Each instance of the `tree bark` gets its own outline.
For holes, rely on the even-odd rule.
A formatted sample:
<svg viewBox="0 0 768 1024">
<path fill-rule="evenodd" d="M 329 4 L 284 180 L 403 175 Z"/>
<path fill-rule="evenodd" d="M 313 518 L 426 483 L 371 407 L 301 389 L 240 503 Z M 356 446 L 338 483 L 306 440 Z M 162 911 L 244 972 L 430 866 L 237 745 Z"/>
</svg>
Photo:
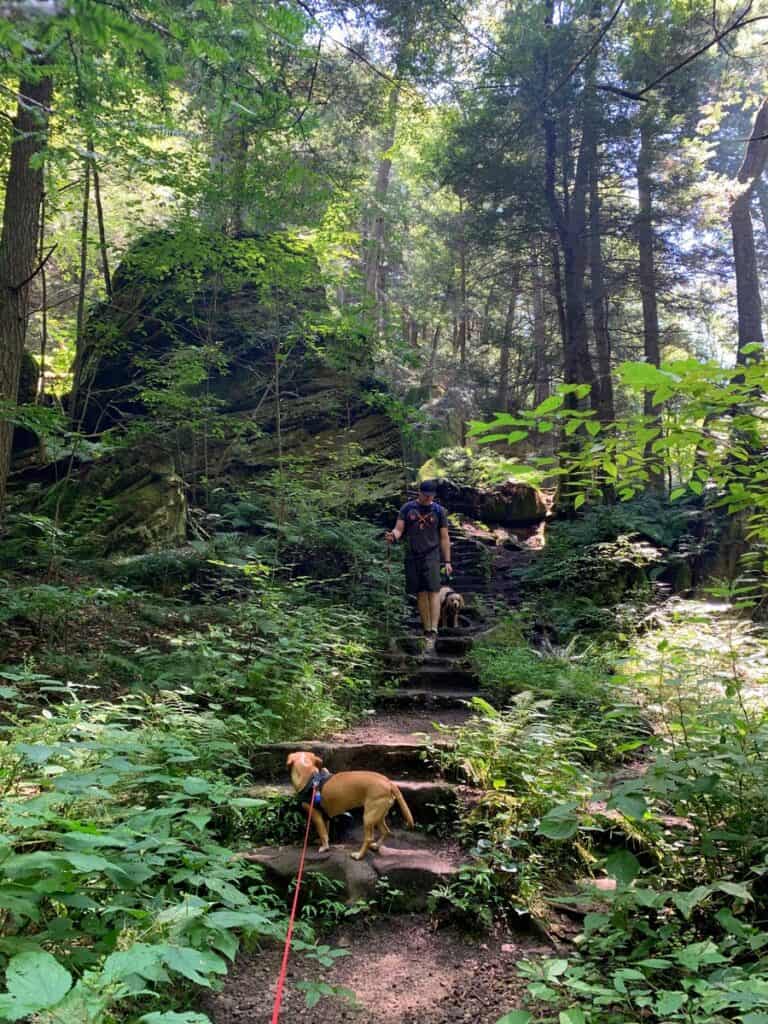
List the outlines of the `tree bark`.
<svg viewBox="0 0 768 1024">
<path fill-rule="evenodd" d="M 751 212 L 752 195 L 768 160 L 768 97 L 758 110 L 742 164 L 737 174 L 734 192 L 732 196 L 729 215 L 732 236 L 737 292 L 738 326 L 738 341 L 737 364 L 743 365 L 747 357 L 743 352 L 744 346 L 757 342 L 763 348 L 762 308 Z"/>
<path fill-rule="evenodd" d="M 654 129 L 652 122 L 644 116 L 640 123 L 640 144 L 636 169 L 638 192 L 637 236 L 638 240 L 638 269 L 643 319 L 644 354 L 647 363 L 659 367 L 661 360 L 653 219 L 653 183 L 652 178 Z M 645 450 L 646 459 L 652 464 L 649 473 L 649 486 L 655 491 L 664 492 L 665 480 L 663 470 L 652 462 L 652 450 L 650 441 Z M 654 404 L 652 391 L 647 389 L 644 393 L 644 415 L 653 418 L 652 422 L 660 426 L 660 406 Z"/>
<path fill-rule="evenodd" d="M 534 248 L 531 259 L 533 319 L 534 367 L 534 403 L 536 407 L 549 396 L 550 388 L 550 376 L 547 358 L 547 338 L 545 312 L 545 296 L 544 281 L 538 251 Z"/>
<path fill-rule="evenodd" d="M 500 349 L 499 377 L 496 401 L 498 411 L 509 412 L 509 379 L 510 353 L 512 337 L 512 331 L 519 288 L 520 274 L 519 267 L 514 267 L 510 284 L 510 294 Z"/>
<path fill-rule="evenodd" d="M 0 401 L 16 403 L 25 340 L 29 287 L 35 271 L 40 228 L 39 218 L 44 186 L 42 155 L 46 146 L 48 117 L 53 91 L 53 79 L 45 75 L 37 81 L 21 81 L 16 115 L 13 122 L 13 134 L 0 240 Z M 0 419 L 0 521 L 3 515 L 10 460 L 13 427 L 9 420 Z"/>
<path fill-rule="evenodd" d="M 381 328 L 381 310 L 383 299 L 382 267 L 383 263 L 386 237 L 386 226 L 385 213 L 391 175 L 392 162 L 389 153 L 394 143 L 396 135 L 400 89 L 400 85 L 396 85 L 390 90 L 387 114 L 387 125 L 382 141 L 383 155 L 378 164 L 373 200 L 373 211 L 366 248 L 365 273 L 365 289 L 374 306 L 378 328 Z"/>
<path fill-rule="evenodd" d="M 611 343 L 608 324 L 608 300 L 606 291 L 602 250 L 602 228 L 600 190 L 600 163 L 596 139 L 594 135 L 591 140 L 592 152 L 590 163 L 589 242 L 592 324 L 598 363 L 597 390 L 597 415 L 602 423 L 614 422 L 615 417 L 613 387 L 611 373 Z"/>
</svg>

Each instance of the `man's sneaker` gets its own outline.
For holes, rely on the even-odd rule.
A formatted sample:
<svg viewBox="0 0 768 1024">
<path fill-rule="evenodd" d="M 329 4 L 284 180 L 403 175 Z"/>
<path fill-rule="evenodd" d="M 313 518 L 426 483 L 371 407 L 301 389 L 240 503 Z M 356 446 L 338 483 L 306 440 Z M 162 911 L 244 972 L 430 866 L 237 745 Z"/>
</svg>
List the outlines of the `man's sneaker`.
<svg viewBox="0 0 768 1024">
<path fill-rule="evenodd" d="M 426 655 L 431 655 L 435 653 L 437 634 L 434 630 L 425 634 L 425 646 L 424 650 Z"/>
</svg>

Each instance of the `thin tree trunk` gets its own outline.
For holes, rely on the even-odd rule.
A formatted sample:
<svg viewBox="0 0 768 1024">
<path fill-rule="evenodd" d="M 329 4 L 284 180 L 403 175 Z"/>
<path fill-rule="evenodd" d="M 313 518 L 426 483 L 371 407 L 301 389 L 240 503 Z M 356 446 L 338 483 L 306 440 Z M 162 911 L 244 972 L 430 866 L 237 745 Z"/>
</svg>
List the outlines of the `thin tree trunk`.
<svg viewBox="0 0 768 1024">
<path fill-rule="evenodd" d="M 730 214 L 737 292 L 738 326 L 738 341 L 737 364 L 743 364 L 747 357 L 743 352 L 744 346 L 755 343 L 763 347 L 762 307 L 751 213 L 751 201 L 756 182 L 760 179 L 768 160 L 768 98 L 766 98 L 757 113 L 742 164 L 737 175 L 735 193 L 731 201 Z"/>
<path fill-rule="evenodd" d="M 106 294 L 110 300 L 112 296 L 112 291 L 107 248 L 104 216 L 101 195 L 100 181 L 97 163 L 94 156 L 92 166 L 94 197 L 96 206 L 102 269 Z M 90 152 L 94 152 L 93 139 L 88 139 L 88 147 Z"/>
<path fill-rule="evenodd" d="M 510 353 L 512 337 L 512 332 L 519 289 L 520 271 L 516 265 L 513 270 L 510 285 L 510 294 L 501 343 L 498 387 L 496 401 L 498 411 L 509 412 L 509 390 L 510 384 L 509 375 Z"/>
<path fill-rule="evenodd" d="M 646 362 L 658 368 L 661 361 L 659 320 L 658 315 L 653 218 L 653 185 L 651 173 L 653 164 L 653 124 L 647 117 L 643 117 L 640 124 L 640 145 L 637 162 L 638 208 L 637 227 L 638 249 L 638 269 L 643 319 L 644 354 Z M 644 415 L 653 418 L 651 422 L 661 427 L 660 406 L 653 403 L 653 391 L 647 389 L 644 394 Z M 652 462 L 649 480 L 651 489 L 662 493 L 665 486 L 663 470 Z M 652 460 L 652 449 L 650 441 L 645 451 L 646 460 Z"/>
<path fill-rule="evenodd" d="M 600 165 L 596 142 L 594 137 L 592 141 L 593 149 L 590 170 L 589 239 L 592 321 L 598 364 L 597 391 L 597 417 L 604 423 L 614 422 L 615 416 L 613 389 L 611 373 L 611 345 L 608 324 L 608 303 L 604 275 L 602 248 L 602 229 L 600 193 L 599 189 Z"/>
<path fill-rule="evenodd" d="M 80 273 L 76 320 L 76 337 L 73 385 L 70 397 L 70 414 L 76 427 L 79 429 L 87 412 L 87 401 L 79 408 L 81 386 L 83 382 L 84 372 L 84 350 L 85 304 L 88 262 L 87 246 L 88 242 L 90 191 L 90 162 L 87 158 L 84 163 L 85 169 L 81 223 L 80 256 Z"/>
<path fill-rule="evenodd" d="M 13 133 L 0 238 L 0 401 L 16 403 L 25 341 L 29 287 L 35 271 L 40 229 L 39 219 L 44 186 L 43 166 L 39 159 L 47 143 L 47 122 L 53 91 L 53 79 L 47 76 L 37 81 L 20 81 L 19 99 L 12 129 Z M 3 516 L 12 442 L 13 426 L 8 419 L 0 419 L 0 522 Z"/>
<path fill-rule="evenodd" d="M 376 310 L 377 324 L 380 320 L 383 294 L 382 269 L 386 237 L 386 224 L 385 213 L 391 175 L 392 161 L 389 153 L 395 141 L 397 126 L 400 86 L 396 85 L 390 90 L 387 115 L 387 127 L 382 141 L 383 155 L 378 165 L 373 200 L 373 213 L 367 245 L 365 272 L 366 281 L 365 288 Z"/>
<path fill-rule="evenodd" d="M 538 251 L 535 247 L 532 252 L 531 261 L 533 321 L 534 367 L 534 402 L 536 407 L 549 396 L 550 387 L 549 370 L 547 363 L 547 341 L 545 311 L 545 300 L 544 281 Z"/>
</svg>

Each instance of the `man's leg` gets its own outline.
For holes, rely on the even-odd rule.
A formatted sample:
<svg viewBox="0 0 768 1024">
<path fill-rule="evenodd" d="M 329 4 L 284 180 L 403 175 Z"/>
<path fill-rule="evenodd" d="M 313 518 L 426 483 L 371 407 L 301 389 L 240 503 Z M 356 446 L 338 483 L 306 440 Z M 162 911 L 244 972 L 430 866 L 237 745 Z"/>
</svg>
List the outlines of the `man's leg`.
<svg viewBox="0 0 768 1024">
<path fill-rule="evenodd" d="M 418 608 L 424 633 L 428 633 L 431 629 L 431 608 L 430 599 L 431 595 L 425 591 L 419 591 L 417 597 Z"/>
<path fill-rule="evenodd" d="M 439 590 L 436 592 L 430 592 L 428 596 L 429 597 L 431 624 L 430 629 L 437 634 L 440 617 L 440 595 Z"/>
</svg>

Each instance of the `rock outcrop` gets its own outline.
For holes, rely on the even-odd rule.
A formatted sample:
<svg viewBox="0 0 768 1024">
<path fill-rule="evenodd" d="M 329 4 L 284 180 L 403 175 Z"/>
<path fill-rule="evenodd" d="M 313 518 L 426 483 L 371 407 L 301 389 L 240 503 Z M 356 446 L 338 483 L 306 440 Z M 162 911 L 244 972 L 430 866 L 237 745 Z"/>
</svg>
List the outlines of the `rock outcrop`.
<svg viewBox="0 0 768 1024">
<path fill-rule="evenodd" d="M 153 547 L 176 541 L 185 491 L 178 492 L 181 479 L 193 504 L 211 509 L 211 495 L 245 495 L 279 468 L 322 486 L 330 475 L 350 483 L 347 507 L 397 505 L 402 486 L 402 451 L 399 428 L 382 409 L 376 394 L 383 389 L 370 376 L 364 340 L 335 321 L 328 307 L 316 258 L 308 243 L 286 235 L 231 239 L 194 229 L 174 233 L 157 231 L 143 238 L 128 254 L 115 275 L 112 301 L 93 308 L 77 363 L 70 410 L 73 421 L 92 436 L 114 427 L 116 437 L 130 436 L 132 451 L 147 470 L 141 482 L 131 479 L 123 501 L 113 490 L 110 497 L 136 514 L 126 517 L 123 538 L 143 516 L 149 527 L 133 532 L 137 546 L 143 535 Z"/>
</svg>

